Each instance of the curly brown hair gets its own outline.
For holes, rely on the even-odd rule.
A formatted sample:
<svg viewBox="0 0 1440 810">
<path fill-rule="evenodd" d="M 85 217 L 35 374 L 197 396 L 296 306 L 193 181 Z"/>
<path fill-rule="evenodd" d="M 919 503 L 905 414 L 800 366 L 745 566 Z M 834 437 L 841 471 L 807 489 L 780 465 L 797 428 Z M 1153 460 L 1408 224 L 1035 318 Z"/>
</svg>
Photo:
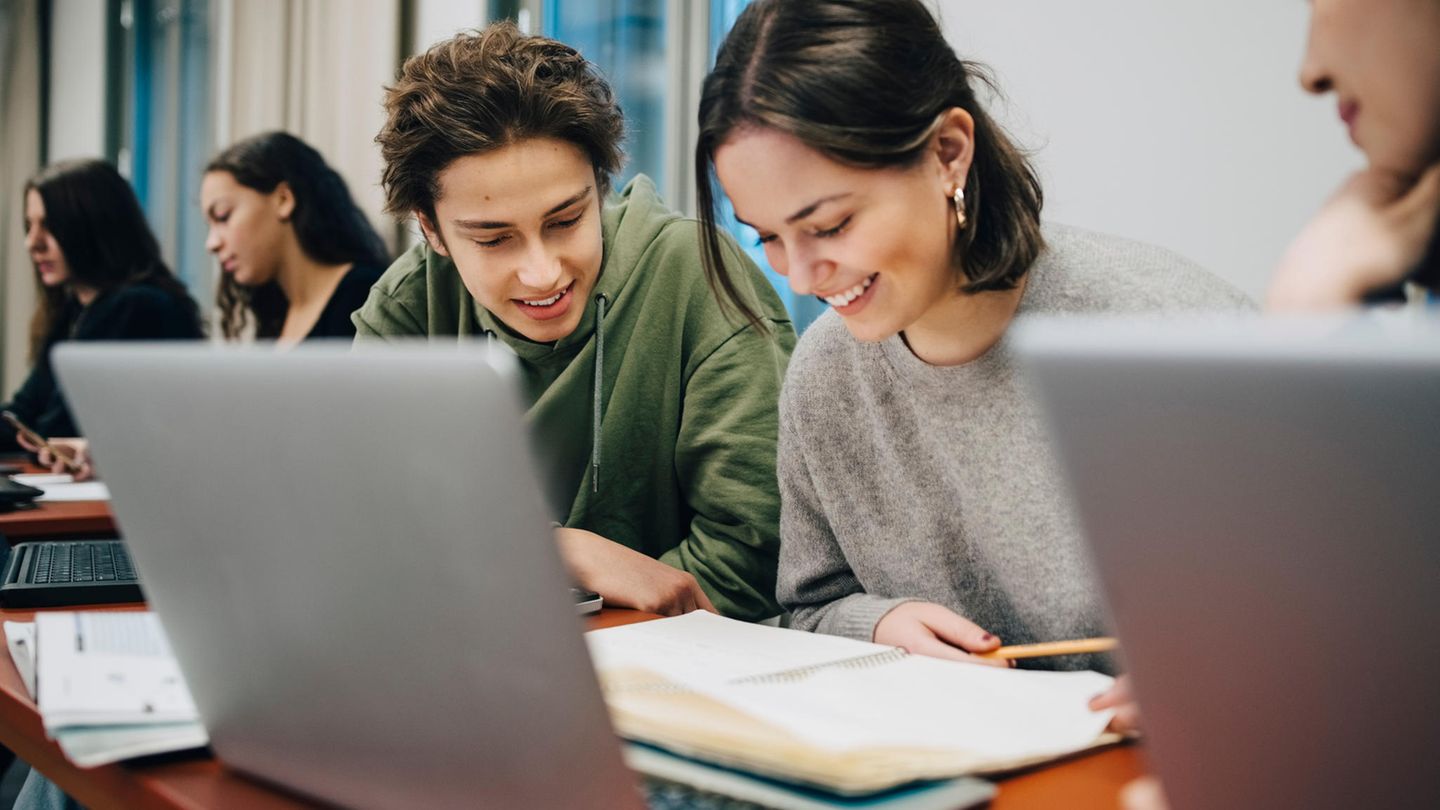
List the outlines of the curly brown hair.
<svg viewBox="0 0 1440 810">
<path fill-rule="evenodd" d="M 418 212 L 433 222 L 441 172 L 458 158 L 495 149 L 527 138 L 554 138 L 572 143 L 587 154 L 596 172 L 597 187 L 603 197 L 609 191 L 612 177 L 623 165 L 624 117 L 611 89 L 596 67 L 571 47 L 550 38 L 523 35 L 513 22 L 503 21 L 477 31 L 463 32 L 405 61 L 384 99 L 387 120 L 377 137 L 385 164 L 382 176 L 387 211 L 399 218 Z"/>
</svg>

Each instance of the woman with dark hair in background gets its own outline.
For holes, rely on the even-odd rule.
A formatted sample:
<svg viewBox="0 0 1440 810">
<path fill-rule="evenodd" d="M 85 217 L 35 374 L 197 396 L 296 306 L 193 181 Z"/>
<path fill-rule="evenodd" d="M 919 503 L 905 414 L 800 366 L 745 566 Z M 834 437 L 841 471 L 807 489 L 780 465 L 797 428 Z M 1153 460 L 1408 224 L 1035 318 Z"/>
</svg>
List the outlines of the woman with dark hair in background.
<svg viewBox="0 0 1440 810">
<path fill-rule="evenodd" d="M 201 204 L 210 227 L 206 247 L 219 261 L 223 276 L 217 296 L 223 336 L 231 341 L 243 337 L 253 321 L 254 337 L 292 344 L 308 338 L 353 338 L 352 312 L 358 310 L 390 261 L 384 244 L 352 198 L 344 182 L 316 150 L 292 134 L 271 131 L 237 142 L 219 154 L 207 167 L 201 186 Z"/>
<path fill-rule="evenodd" d="M 342 179 L 313 148 L 289 133 L 270 132 L 237 142 L 217 156 L 206 168 L 201 190 L 202 207 L 210 226 L 206 247 L 219 258 L 223 274 L 218 298 L 223 336 L 232 341 L 245 336 L 253 315 L 255 337 L 293 344 L 311 338 L 354 338 L 351 313 L 361 306 L 389 261 L 384 245 L 352 199 Z M 79 808 L 78 804 L 38 772 L 31 771 L 15 804 L 16 808 Z M 60 442 L 83 467 L 76 479 L 90 476 L 92 469 L 84 441 Z M 41 463 L 55 463 L 43 452 Z"/>
<path fill-rule="evenodd" d="M 64 340 L 141 340 L 202 338 L 203 328 L 198 306 L 162 260 L 158 244 L 130 185 L 110 164 L 99 160 L 79 160 L 52 164 L 26 183 L 24 194 L 26 243 L 39 287 L 39 299 L 31 327 L 31 373 L 4 408 L 45 437 L 75 437 L 80 435 L 53 375 L 49 358 L 51 347 Z M 0 449 L 14 449 L 20 439 L 0 430 Z"/>
<path fill-rule="evenodd" d="M 921 0 L 759 1 L 746 8 L 722 46 L 701 98 L 695 170 L 702 222 L 715 224 L 712 168 L 742 220 L 754 225 L 771 263 L 799 294 L 814 294 L 832 307 L 803 334 L 782 390 L 778 470 L 782 499 L 778 598 L 800 628 L 860 638 L 939 657 L 970 661 L 1001 644 L 1079 638 L 1103 632 L 1101 601 L 1035 403 L 1020 382 L 1004 337 L 1012 321 L 1032 314 L 1233 310 L 1249 307 L 1242 295 L 1188 261 L 1155 247 L 1041 222 L 1042 190 L 1032 166 L 976 98 L 985 76 L 956 56 Z M 742 314 L 710 228 L 704 228 L 706 268 L 714 285 Z M 1108 660 L 1077 656 L 1044 661 L 1056 668 L 1111 668 Z"/>
<path fill-rule="evenodd" d="M 1435 0 L 1312 0 L 1308 42 L 1298 78 L 1304 91 L 1318 95 L 1335 93 L 1339 117 L 1369 164 L 1341 187 L 1291 244 L 1273 280 L 1266 299 L 1267 310 L 1295 312 L 1334 310 L 1359 305 L 1374 293 L 1407 281 L 1431 293 L 1440 286 L 1440 115 L 1440 3 Z M 1166 810 L 1168 804 L 1158 779 L 1147 776 L 1128 785 L 1120 803 L 1128 810 Z M 1415 806 L 1427 804 L 1420 796 Z"/>
</svg>

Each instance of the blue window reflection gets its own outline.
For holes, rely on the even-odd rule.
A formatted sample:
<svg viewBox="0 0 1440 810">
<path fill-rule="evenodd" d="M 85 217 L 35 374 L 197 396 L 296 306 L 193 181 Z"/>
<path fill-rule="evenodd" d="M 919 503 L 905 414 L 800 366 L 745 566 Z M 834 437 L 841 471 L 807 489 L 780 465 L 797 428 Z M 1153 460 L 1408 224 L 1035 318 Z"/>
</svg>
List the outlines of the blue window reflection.
<svg viewBox="0 0 1440 810">
<path fill-rule="evenodd" d="M 774 271 L 767 262 L 756 232 L 736 219 L 730 200 L 720 188 L 718 223 L 732 234 L 746 252 L 766 274 L 790 313 L 797 332 L 802 331 L 824 311 L 827 305 L 819 299 L 810 295 L 797 296 L 791 291 L 785 278 Z M 712 0 L 710 25 L 711 39 L 711 65 L 723 39 L 750 0 Z"/>
<path fill-rule="evenodd" d="M 546 0 L 543 11 L 545 34 L 570 45 L 599 67 L 616 93 L 625 115 L 628 130 L 626 145 L 628 160 L 617 185 L 621 187 L 638 172 L 648 175 L 660 190 L 666 188 L 667 172 L 664 163 L 664 146 L 667 79 L 670 68 L 665 52 L 666 28 L 665 0 L 586 0 L 582 2 Z"/>
<path fill-rule="evenodd" d="M 667 18 L 665 0 L 544 0 L 542 14 L 544 33 L 576 48 L 601 69 L 615 91 L 625 114 L 628 130 L 626 146 L 628 161 L 619 179 L 621 186 L 637 173 L 645 173 L 663 190 L 676 167 L 667 165 L 665 151 L 667 104 L 684 104 L 686 100 L 666 98 L 671 91 L 668 80 L 682 54 L 666 55 L 667 26 L 678 23 Z M 720 197 L 719 223 L 734 236 L 742 248 L 765 271 L 793 318 L 797 331 L 811 323 L 825 308 L 824 303 L 812 296 L 795 297 L 784 278 L 770 270 L 754 231 L 735 220 L 728 198 Z M 710 0 L 709 19 L 711 63 L 721 41 L 750 0 Z M 693 152 L 693 144 L 680 145 L 679 153 L 688 156 Z"/>
</svg>

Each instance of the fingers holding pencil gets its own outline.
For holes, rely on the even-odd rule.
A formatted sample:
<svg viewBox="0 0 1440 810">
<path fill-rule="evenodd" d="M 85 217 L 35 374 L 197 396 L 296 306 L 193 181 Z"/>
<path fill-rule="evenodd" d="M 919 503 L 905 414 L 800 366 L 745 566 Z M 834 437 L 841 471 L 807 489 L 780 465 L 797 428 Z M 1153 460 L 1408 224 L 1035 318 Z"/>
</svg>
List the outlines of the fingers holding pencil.
<svg viewBox="0 0 1440 810">
<path fill-rule="evenodd" d="M 1002 646 L 987 652 L 971 654 L 976 658 L 1013 663 L 1022 659 L 1070 655 L 1107 653 L 1119 648 L 1116 639 L 1109 637 L 1096 638 L 1018 645 Z M 1142 721 L 1139 707 L 1132 694 L 1128 675 L 1121 675 L 1107 691 L 1096 696 L 1088 704 L 1092 711 L 1114 710 L 1114 714 L 1109 725 L 1109 730 L 1120 734 L 1131 734 L 1140 732 Z"/>
<path fill-rule="evenodd" d="M 1091 654 L 1110 652 L 1118 648 L 1117 640 L 1108 636 L 1095 638 L 1017 645 L 1002 646 L 988 652 L 976 653 L 976 657 L 992 659 L 1004 659 L 1011 660 L 1068 655 Z"/>
</svg>

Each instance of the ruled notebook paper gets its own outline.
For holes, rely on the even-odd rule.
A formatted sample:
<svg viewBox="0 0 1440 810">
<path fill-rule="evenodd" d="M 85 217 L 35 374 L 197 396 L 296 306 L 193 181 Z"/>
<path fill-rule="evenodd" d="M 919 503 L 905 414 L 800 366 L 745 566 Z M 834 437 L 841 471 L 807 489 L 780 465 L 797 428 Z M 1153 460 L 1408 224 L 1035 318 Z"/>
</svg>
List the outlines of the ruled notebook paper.
<svg viewBox="0 0 1440 810">
<path fill-rule="evenodd" d="M 853 752 L 874 749 L 928 749 L 964 752 L 966 762 L 996 765 L 1058 756 L 1094 745 L 1104 733 L 1112 712 L 1090 712 L 1087 700 L 1108 688 L 1114 679 L 1095 672 L 1049 672 L 1003 669 L 905 654 L 898 649 L 849 639 L 745 623 L 697 611 L 684 616 L 591 632 L 586 636 L 612 708 L 628 718 L 647 717 L 662 725 L 683 725 L 683 718 L 660 717 L 659 712 L 684 713 L 686 704 L 669 701 L 660 706 L 656 693 L 696 694 L 783 732 L 788 742 L 832 752 Z M 630 723 L 631 728 L 652 727 L 647 723 Z"/>
</svg>

